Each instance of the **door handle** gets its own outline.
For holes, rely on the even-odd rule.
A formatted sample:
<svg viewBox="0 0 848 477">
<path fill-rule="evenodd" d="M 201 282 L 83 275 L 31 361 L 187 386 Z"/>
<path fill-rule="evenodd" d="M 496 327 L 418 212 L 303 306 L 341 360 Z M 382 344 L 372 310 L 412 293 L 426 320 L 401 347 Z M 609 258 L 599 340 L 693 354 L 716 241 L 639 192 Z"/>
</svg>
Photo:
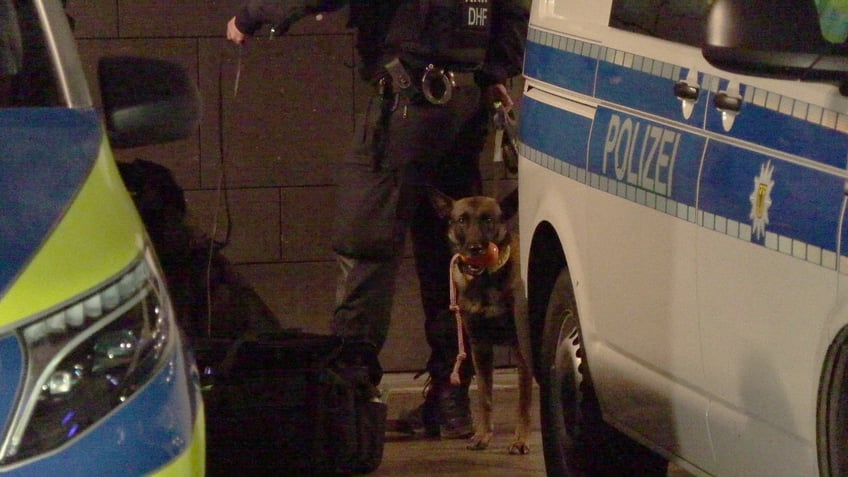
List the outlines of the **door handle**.
<svg viewBox="0 0 848 477">
<path fill-rule="evenodd" d="M 730 81 L 726 89 L 717 92 L 713 100 L 713 104 L 721 114 L 723 128 L 726 132 L 731 130 L 735 121 L 736 116 L 739 114 L 742 108 L 743 98 L 740 92 L 740 87 L 738 83 Z"/>
<path fill-rule="evenodd" d="M 697 85 L 690 85 L 684 80 L 680 80 L 674 84 L 673 88 L 675 96 L 681 100 L 690 101 L 697 101 L 699 95 L 700 89 Z"/>
<path fill-rule="evenodd" d="M 727 111 L 736 113 L 740 112 L 742 104 L 742 98 L 739 96 L 732 95 L 725 91 L 721 91 L 716 94 L 714 100 L 714 106 L 719 110 L 723 112 Z"/>
<path fill-rule="evenodd" d="M 698 73 L 694 68 L 690 68 L 687 73 L 686 77 L 682 78 L 675 82 L 673 89 L 675 96 L 680 100 L 681 104 L 682 112 L 684 119 L 689 120 L 694 110 L 694 108 L 700 94 L 700 88 L 698 80 Z"/>
</svg>

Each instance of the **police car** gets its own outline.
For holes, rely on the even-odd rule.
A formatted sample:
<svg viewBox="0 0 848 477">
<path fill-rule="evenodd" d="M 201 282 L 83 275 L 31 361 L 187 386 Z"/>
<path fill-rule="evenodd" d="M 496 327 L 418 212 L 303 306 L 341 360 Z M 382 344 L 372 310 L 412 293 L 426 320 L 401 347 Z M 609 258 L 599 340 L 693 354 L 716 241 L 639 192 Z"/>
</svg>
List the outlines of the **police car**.
<svg viewBox="0 0 848 477">
<path fill-rule="evenodd" d="M 0 0 L 0 384 L 0 474 L 41 476 L 50 475 L 108 476 L 149 475 L 171 476 L 204 475 L 204 420 L 196 369 L 181 340 L 162 275 L 140 219 L 118 173 L 100 115 L 93 105 L 66 15 L 59 0 Z M 113 145 L 138 145 L 183 137 L 196 126 L 197 96 L 182 71 L 163 63 L 120 57 L 100 64 L 100 83 Z"/>
<path fill-rule="evenodd" d="M 521 256 L 528 294 L 537 378 L 540 382 L 544 450 L 548 475 L 565 475 L 576 467 L 606 475 L 663 475 L 669 461 L 696 475 L 794 476 L 848 475 L 848 200 L 848 60 L 845 43 L 848 3 L 840 0 L 674 0 L 534 0 L 525 59 L 525 89 L 521 104 L 519 169 Z"/>
</svg>

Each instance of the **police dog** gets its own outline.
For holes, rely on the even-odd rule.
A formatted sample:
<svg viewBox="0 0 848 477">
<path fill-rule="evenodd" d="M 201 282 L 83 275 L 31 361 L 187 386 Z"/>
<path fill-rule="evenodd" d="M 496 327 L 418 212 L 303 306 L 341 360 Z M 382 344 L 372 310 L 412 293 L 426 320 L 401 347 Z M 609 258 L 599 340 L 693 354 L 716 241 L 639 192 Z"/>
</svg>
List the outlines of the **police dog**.
<svg viewBox="0 0 848 477">
<path fill-rule="evenodd" d="M 493 435 L 492 405 L 493 381 L 493 345 L 509 345 L 517 358 L 519 383 L 518 419 L 513 440 L 509 448 L 509 454 L 525 454 L 530 451 L 527 441 L 530 425 L 530 412 L 532 393 L 532 368 L 527 305 L 519 268 L 519 246 L 516 233 L 511 235 L 507 221 L 517 205 L 502 203 L 491 197 L 475 196 L 456 200 L 434 189 L 430 193 L 431 201 L 440 217 L 448 221 L 447 233 L 454 255 L 450 274 L 455 293 L 454 310 L 458 307 L 464 332 L 468 335 L 479 392 L 479 408 L 475 418 L 475 433 L 468 448 L 474 450 L 487 449 Z"/>
</svg>

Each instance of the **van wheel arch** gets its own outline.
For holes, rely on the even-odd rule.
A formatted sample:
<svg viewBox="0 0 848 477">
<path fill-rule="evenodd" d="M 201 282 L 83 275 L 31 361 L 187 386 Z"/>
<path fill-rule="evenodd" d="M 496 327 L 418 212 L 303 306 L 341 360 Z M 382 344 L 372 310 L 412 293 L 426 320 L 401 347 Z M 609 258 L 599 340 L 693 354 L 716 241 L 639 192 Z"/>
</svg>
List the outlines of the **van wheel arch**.
<svg viewBox="0 0 848 477">
<path fill-rule="evenodd" d="M 665 476 L 667 469 L 667 461 L 630 439 L 603 421 L 592 383 L 589 366 L 583 346 L 576 301 L 566 258 L 557 234 L 549 223 L 541 223 L 532 239 L 528 263 L 528 308 L 534 354 L 534 371 L 540 387 L 540 413 L 546 471 L 549 476 L 590 475 L 624 475 Z"/>
<path fill-rule="evenodd" d="M 552 225 L 547 222 L 542 222 L 536 228 L 531 243 L 527 267 L 528 320 L 530 324 L 531 340 L 533 352 L 534 374 L 538 381 L 543 378 L 542 371 L 539 367 L 541 360 L 540 352 L 542 348 L 545 318 L 551 293 L 558 277 L 567 264 L 559 237 Z"/>
</svg>

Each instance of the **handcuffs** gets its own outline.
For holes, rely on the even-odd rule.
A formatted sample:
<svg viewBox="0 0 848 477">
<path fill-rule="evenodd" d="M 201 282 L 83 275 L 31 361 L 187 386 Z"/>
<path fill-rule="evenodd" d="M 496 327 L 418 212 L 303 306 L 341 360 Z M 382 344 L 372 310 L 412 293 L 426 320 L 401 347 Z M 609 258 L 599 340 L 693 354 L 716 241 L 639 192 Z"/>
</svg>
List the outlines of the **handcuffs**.
<svg viewBox="0 0 848 477">
<path fill-rule="evenodd" d="M 429 102 L 435 105 L 442 105 L 447 103 L 452 99 L 453 90 L 456 86 L 454 73 L 440 68 L 436 68 L 433 64 L 429 64 L 426 68 L 421 79 L 421 89 L 424 96 Z"/>
<path fill-rule="evenodd" d="M 454 73 L 437 67 L 430 63 L 425 69 L 420 81 L 420 90 L 426 100 L 432 104 L 437 105 L 443 105 L 447 103 L 452 99 L 453 91 L 457 86 Z M 405 90 L 411 87 L 413 84 L 409 74 L 399 58 L 395 58 L 385 64 L 386 70 L 392 78 L 394 84 L 401 90 Z"/>
</svg>

